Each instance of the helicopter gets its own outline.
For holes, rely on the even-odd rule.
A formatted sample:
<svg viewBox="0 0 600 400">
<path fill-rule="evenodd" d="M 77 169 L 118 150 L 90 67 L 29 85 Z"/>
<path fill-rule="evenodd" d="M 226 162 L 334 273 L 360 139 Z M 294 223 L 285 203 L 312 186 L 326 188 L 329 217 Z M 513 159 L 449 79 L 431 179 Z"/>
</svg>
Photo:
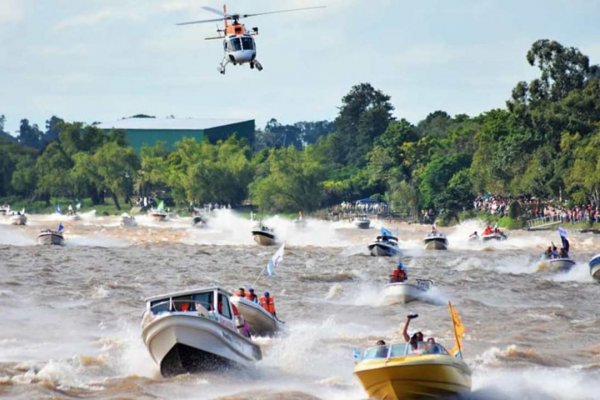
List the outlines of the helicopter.
<svg viewBox="0 0 600 400">
<path fill-rule="evenodd" d="M 200 20 L 179 23 L 176 25 L 186 25 L 202 23 L 217 22 L 223 20 L 224 24 L 224 29 L 217 28 L 218 36 L 204 38 L 206 40 L 223 39 L 224 55 L 218 69 L 221 74 L 225 74 L 226 66 L 230 62 L 234 65 L 240 65 L 249 63 L 251 69 L 256 68 L 259 72 L 263 69 L 262 65 L 256 58 L 256 45 L 253 36 L 258 35 L 258 27 L 254 27 L 250 30 L 246 29 L 244 24 L 240 24 L 239 20 L 248 17 L 269 14 L 289 12 L 320 8 L 325 8 L 325 6 L 306 7 L 249 14 L 229 14 L 225 5 L 223 5 L 223 11 L 207 6 L 201 8 L 221 16 L 219 18 Z"/>
</svg>

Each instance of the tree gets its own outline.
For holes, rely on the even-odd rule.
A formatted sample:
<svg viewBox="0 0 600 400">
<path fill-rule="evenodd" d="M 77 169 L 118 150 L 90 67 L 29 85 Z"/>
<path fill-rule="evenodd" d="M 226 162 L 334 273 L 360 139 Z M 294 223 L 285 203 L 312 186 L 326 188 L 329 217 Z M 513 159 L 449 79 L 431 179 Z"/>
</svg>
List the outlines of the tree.
<svg viewBox="0 0 600 400">
<path fill-rule="evenodd" d="M 42 142 L 45 146 L 49 143 L 58 139 L 64 120 L 53 115 L 49 120 L 46 121 L 46 131 L 43 135 Z"/>
<path fill-rule="evenodd" d="M 421 195 L 421 205 L 425 208 L 432 208 L 439 211 L 448 207 L 448 201 L 451 196 L 448 192 L 450 188 L 449 184 L 454 175 L 463 170 L 467 169 L 471 163 L 471 159 L 469 155 L 450 155 L 448 156 L 438 156 L 428 163 L 420 177 L 420 183 L 419 188 Z M 463 187 L 465 185 L 464 172 L 454 183 L 455 188 L 459 186 Z"/>
<path fill-rule="evenodd" d="M 572 167 L 569 172 L 566 180 L 568 189 L 573 193 L 573 198 L 580 204 L 585 204 L 590 198 L 598 208 L 600 205 L 600 124 L 598 131 L 574 149 L 574 162 Z"/>
<path fill-rule="evenodd" d="M 299 151 L 293 147 L 282 149 L 270 149 L 267 161 L 268 169 L 267 174 L 254 180 L 250 185 L 250 192 L 253 200 L 262 210 L 271 211 L 296 210 L 314 210 L 320 205 L 323 194 L 323 168 L 312 155 L 313 150 L 310 146 L 304 151 Z"/>
<path fill-rule="evenodd" d="M 393 118 L 391 114 L 393 107 L 390 102 L 390 97 L 375 89 L 369 83 L 362 83 L 353 87 L 349 93 L 342 98 L 342 105 L 335 121 L 336 127 L 336 132 L 332 134 L 334 144 L 331 155 L 332 159 L 341 164 L 362 167 L 367 163 L 367 155 L 377 137 L 384 133 Z"/>
<path fill-rule="evenodd" d="M 27 119 L 23 119 L 20 126 L 19 131 L 19 135 L 17 138 L 18 142 L 23 145 L 38 149 L 41 148 L 41 143 L 42 133 L 35 123 L 32 127 Z"/>
<path fill-rule="evenodd" d="M 119 197 L 123 198 L 126 203 L 130 203 L 129 199 L 133 191 L 133 186 L 139 166 L 139 161 L 132 147 L 123 147 L 115 142 L 107 142 L 94 153 L 92 159 L 101 183 L 100 188 L 107 190 L 111 193 L 116 209 L 121 210 Z"/>
</svg>

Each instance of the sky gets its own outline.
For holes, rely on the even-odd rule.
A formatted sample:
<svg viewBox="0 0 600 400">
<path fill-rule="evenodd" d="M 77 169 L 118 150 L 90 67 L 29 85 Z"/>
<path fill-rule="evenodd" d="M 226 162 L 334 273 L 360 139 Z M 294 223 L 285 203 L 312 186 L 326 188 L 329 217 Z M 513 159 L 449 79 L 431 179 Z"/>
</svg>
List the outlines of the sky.
<svg viewBox="0 0 600 400">
<path fill-rule="evenodd" d="M 395 118 L 404 118 L 415 124 L 436 110 L 473 116 L 495 108 L 503 108 L 517 82 L 539 77 L 539 70 L 526 62 L 526 53 L 537 39 L 553 39 L 565 46 L 578 48 L 594 64 L 600 64 L 600 1 L 592 0 L 255 0 L 232 0 L 227 3 L 228 11 L 242 14 L 311 6 L 327 6 L 323 9 L 251 17 L 241 21 L 248 27 L 258 26 L 257 58 L 265 68 L 260 72 L 245 66 L 228 66 L 226 76 L 216 71 L 223 54 L 221 41 L 203 39 L 216 34 L 216 23 L 179 26 L 175 23 L 214 17 L 201 6 L 222 7 L 222 2 L 198 0 L 0 0 L 0 114 L 6 117 L 5 130 L 15 134 L 23 117 L 43 128 L 53 114 L 67 121 L 106 122 L 141 113 L 158 117 L 255 119 L 260 129 L 273 117 L 284 125 L 302 121 L 335 120 L 344 97 L 354 85 L 366 82 L 391 97 Z"/>
</svg>

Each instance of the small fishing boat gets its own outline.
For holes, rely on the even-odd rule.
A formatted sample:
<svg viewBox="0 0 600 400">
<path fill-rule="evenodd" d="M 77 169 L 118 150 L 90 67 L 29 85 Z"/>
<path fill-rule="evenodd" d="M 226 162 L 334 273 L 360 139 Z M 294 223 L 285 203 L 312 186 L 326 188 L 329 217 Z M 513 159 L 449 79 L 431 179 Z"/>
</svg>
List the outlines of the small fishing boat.
<svg viewBox="0 0 600 400">
<path fill-rule="evenodd" d="M 402 282 L 397 282 L 386 284 L 384 291 L 384 302 L 387 304 L 403 304 L 423 298 L 423 297 L 433 285 L 433 281 L 426 279 L 417 279 L 416 284 L 410 283 L 406 281 Z"/>
<path fill-rule="evenodd" d="M 260 245 L 268 246 L 276 244 L 276 237 L 273 229 L 266 226 L 266 225 L 261 224 L 254 230 L 252 230 L 253 240 Z"/>
<path fill-rule="evenodd" d="M 203 216 L 199 215 L 195 215 L 192 219 L 192 223 L 194 227 L 201 228 L 205 227 L 207 225 L 207 221 L 206 220 Z"/>
<path fill-rule="evenodd" d="M 251 341 L 244 331 L 236 309 L 229 300 L 231 294 L 217 287 L 183 291 L 153 297 L 146 299 L 146 308 L 142 320 L 142 337 L 151 356 L 158 365 L 163 376 L 169 376 L 184 373 L 219 369 L 231 366 L 245 366 L 260 360 L 262 356 L 260 347 Z"/>
<path fill-rule="evenodd" d="M 503 241 L 507 239 L 507 235 L 503 232 L 499 230 L 495 231 L 488 232 L 486 231 L 481 235 L 481 239 L 484 241 L 495 241 L 493 240 L 499 241 Z"/>
<path fill-rule="evenodd" d="M 121 218 L 120 225 L 123 227 L 135 227 L 137 226 L 137 222 L 135 219 L 135 217 L 130 215 L 126 213 L 122 213 Z"/>
<path fill-rule="evenodd" d="M 410 319 L 418 317 L 415 315 L 409 315 L 403 334 L 407 342 L 403 343 L 394 343 L 387 345 L 382 341 L 376 346 L 368 348 L 364 352 L 354 349 L 353 354 L 355 361 L 354 372 L 370 398 L 385 400 L 436 398 L 454 398 L 471 391 L 471 370 L 462 358 L 462 346 L 461 341 L 465 330 L 456 311 L 449 302 L 450 311 L 454 328 L 454 335 L 456 342 L 450 354 L 443 346 L 431 338 L 426 342 L 409 340 L 406 331 Z"/>
<path fill-rule="evenodd" d="M 448 242 L 447 238 L 443 233 L 439 232 L 432 232 L 425 236 L 424 240 L 424 244 L 426 249 L 441 250 L 447 250 L 448 246 Z"/>
<path fill-rule="evenodd" d="M 554 258 L 545 261 L 549 264 L 548 270 L 551 272 L 568 272 L 576 264 L 574 260 L 568 257 L 561 258 Z"/>
<path fill-rule="evenodd" d="M 12 214 L 10 217 L 10 223 L 13 225 L 26 225 L 27 221 L 27 217 L 24 212 L 17 212 L 19 213 Z"/>
<path fill-rule="evenodd" d="M 589 261 L 590 273 L 593 278 L 597 281 L 600 282 L 600 254 L 597 254 Z"/>
<path fill-rule="evenodd" d="M 49 229 L 41 230 L 38 235 L 37 240 L 38 244 L 45 245 L 64 245 L 64 238 L 62 232 L 57 231 Z"/>
<path fill-rule="evenodd" d="M 230 297 L 230 299 L 232 304 L 236 306 L 240 313 L 249 324 L 250 331 L 253 336 L 273 336 L 282 328 L 283 322 L 279 320 L 257 303 L 245 298 L 234 295 Z"/>
<path fill-rule="evenodd" d="M 400 250 L 398 246 L 398 238 L 393 236 L 381 235 L 377 236 L 375 241 L 371 242 L 368 246 L 369 251 L 372 256 L 389 256 L 387 257 L 395 256 L 400 254 Z"/>
<path fill-rule="evenodd" d="M 6 204 L 0 206 L 0 216 L 10 215 L 11 211 L 10 205 Z"/>
<path fill-rule="evenodd" d="M 168 215 L 166 211 L 165 210 L 164 201 L 161 200 L 158 206 L 158 207 L 150 209 L 148 212 L 149 216 L 156 221 L 165 221 Z"/>
<path fill-rule="evenodd" d="M 467 364 L 461 359 L 450 355 L 444 347 L 438 343 L 419 343 L 419 352 L 412 352 L 411 346 L 405 343 L 398 343 L 367 348 L 355 365 L 354 372 L 370 398 L 383 400 L 432 398 L 456 396 L 471 391 L 471 371 Z"/>
<path fill-rule="evenodd" d="M 370 220 L 367 215 L 361 214 L 363 215 L 358 215 L 353 217 L 351 223 L 356 227 L 360 229 L 369 229 L 371 221 Z"/>
</svg>

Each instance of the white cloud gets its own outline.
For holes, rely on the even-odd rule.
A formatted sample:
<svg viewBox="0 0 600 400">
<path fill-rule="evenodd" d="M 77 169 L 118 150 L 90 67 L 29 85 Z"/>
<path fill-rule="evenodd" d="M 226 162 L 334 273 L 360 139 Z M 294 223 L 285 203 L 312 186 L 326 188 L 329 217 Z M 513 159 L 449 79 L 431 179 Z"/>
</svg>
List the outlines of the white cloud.
<svg viewBox="0 0 600 400">
<path fill-rule="evenodd" d="M 2 0 L 0 3 L 0 24 L 12 23 L 21 21 L 24 17 L 25 12 L 23 2 L 19 0 Z"/>
</svg>

